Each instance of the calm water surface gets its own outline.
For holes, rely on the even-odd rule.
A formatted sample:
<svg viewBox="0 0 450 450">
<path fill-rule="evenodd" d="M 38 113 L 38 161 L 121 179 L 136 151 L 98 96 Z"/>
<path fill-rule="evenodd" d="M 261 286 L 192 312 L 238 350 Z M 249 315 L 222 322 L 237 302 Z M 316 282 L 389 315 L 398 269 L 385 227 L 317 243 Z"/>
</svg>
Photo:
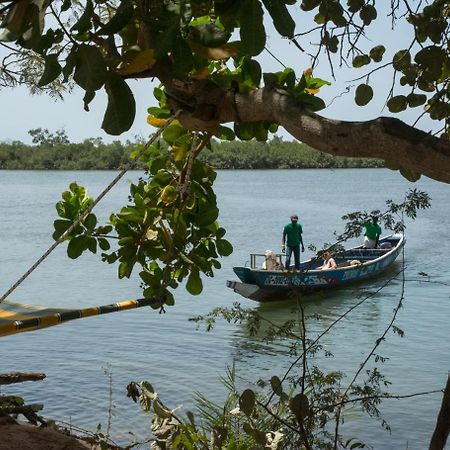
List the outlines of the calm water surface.
<svg viewBox="0 0 450 450">
<path fill-rule="evenodd" d="M 44 416 L 57 418 L 93 430 L 99 422 L 105 426 L 108 419 L 109 390 L 107 370 L 113 375 L 113 435 L 123 445 L 130 441 L 129 430 L 142 439 L 149 436 L 149 418 L 124 394 L 128 381 L 150 380 L 166 404 L 184 403 L 186 410 L 192 407 L 193 392 L 198 391 L 219 402 L 225 393 L 218 379 L 233 362 L 244 383 L 282 373 L 290 362 L 285 341 L 267 345 L 257 338 L 249 338 L 242 326 L 219 324 L 211 334 L 198 329 L 187 318 L 206 313 L 216 306 L 229 306 L 240 300 L 243 306 L 255 308 L 278 324 L 292 317 L 292 303 L 261 305 L 242 298 L 225 287 L 226 279 L 235 279 L 231 267 L 244 263 L 252 251 L 279 250 L 282 228 L 292 213 L 297 213 L 304 230 L 305 245 L 332 242 L 334 231 L 342 231 L 343 223 L 340 218 L 345 213 L 362 209 L 384 209 L 385 200 L 401 201 L 408 188 L 416 187 L 430 193 L 433 208 L 419 214 L 419 218 L 407 226 L 406 279 L 427 280 L 417 274 L 425 271 L 435 283 L 407 281 L 404 306 L 396 324 L 406 332 L 403 340 L 391 333 L 378 353 L 390 359 L 380 368 L 392 383 L 391 391 L 398 395 L 443 388 L 450 366 L 450 287 L 450 230 L 447 224 L 450 214 L 448 199 L 450 186 L 425 179 L 413 185 L 387 169 L 351 170 L 232 171 L 219 173 L 216 188 L 221 209 L 221 220 L 235 249 L 233 255 L 223 260 L 223 269 L 212 279 L 206 279 L 204 294 L 195 298 L 181 290 L 176 293 L 177 304 L 162 315 L 148 308 L 77 321 L 44 330 L 6 337 L 0 340 L 1 358 L 0 371 L 42 371 L 48 375 L 44 382 L 23 384 L 20 388 L 3 388 L 4 393 L 20 391 L 31 402 L 44 402 Z M 54 205 L 71 181 L 87 186 L 91 195 L 97 195 L 114 176 L 114 172 L 54 172 L 12 171 L 0 173 L 1 248 L 0 253 L 0 289 L 2 293 L 51 245 L 52 222 L 56 217 Z M 75 261 L 69 259 L 62 244 L 12 295 L 11 299 L 27 303 L 76 307 L 86 307 L 140 296 L 137 279 L 117 281 L 116 268 L 101 262 L 99 257 L 89 254 Z M 383 416 L 392 428 L 392 433 L 385 432 L 378 423 L 355 412 L 346 420 L 343 430 L 348 436 L 356 436 L 377 449 L 427 449 L 441 399 L 439 394 L 400 400 L 387 400 L 382 405 Z M 358 308 L 327 335 L 323 345 L 336 356 L 321 362 L 324 370 L 341 370 L 351 376 L 388 323 L 401 293 L 401 281 L 394 281 L 380 293 Z M 321 332 L 337 317 L 359 300 L 362 288 L 342 290 L 308 301 L 309 312 L 322 314 L 322 320 L 308 323 L 311 336 Z M 140 173 L 134 172 L 101 202 L 96 213 L 103 220 L 127 201 L 129 179 L 136 180 Z M 372 291 L 400 269 L 398 262 L 387 274 L 364 287 Z"/>
</svg>

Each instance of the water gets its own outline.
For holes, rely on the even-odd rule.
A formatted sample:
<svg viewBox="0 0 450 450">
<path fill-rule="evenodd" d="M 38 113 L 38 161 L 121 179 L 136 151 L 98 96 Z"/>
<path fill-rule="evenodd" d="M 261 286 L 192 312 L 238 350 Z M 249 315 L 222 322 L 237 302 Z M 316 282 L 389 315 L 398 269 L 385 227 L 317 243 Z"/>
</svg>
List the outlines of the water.
<svg viewBox="0 0 450 450">
<path fill-rule="evenodd" d="M 450 210 L 447 201 L 450 186 L 425 179 L 413 185 L 389 170 L 366 169 L 362 170 L 236 171 L 220 172 L 216 184 L 222 222 L 236 251 L 223 261 L 223 268 L 214 278 L 206 280 L 204 294 L 194 298 L 184 291 L 176 292 L 176 305 L 162 315 L 148 308 L 70 322 L 62 326 L 1 338 L 1 371 L 34 371 L 47 373 L 45 381 L 2 389 L 2 393 L 19 392 L 30 402 L 45 403 L 44 414 L 92 430 L 101 422 L 104 428 L 108 420 L 109 390 L 109 372 L 112 377 L 113 437 L 124 445 L 131 440 L 128 431 L 143 439 L 149 435 L 149 419 L 126 395 L 125 387 L 131 381 L 150 380 L 166 404 L 173 406 L 178 402 L 191 409 L 194 391 L 198 391 L 220 402 L 225 392 L 218 379 L 234 360 L 239 376 L 250 382 L 284 372 L 290 363 L 283 340 L 269 345 L 256 338 L 248 338 L 242 325 L 219 324 L 213 332 L 207 333 L 186 320 L 194 315 L 205 314 L 217 306 L 229 306 L 235 301 L 257 309 L 277 324 L 292 317 L 292 303 L 261 305 L 242 298 L 225 287 L 226 279 L 235 279 L 231 268 L 246 261 L 251 251 L 279 250 L 283 226 L 292 213 L 297 213 L 303 228 L 305 245 L 332 242 L 334 231 L 342 232 L 343 226 L 340 217 L 349 211 L 383 209 L 386 198 L 400 202 L 408 188 L 416 187 L 430 193 L 433 208 L 420 213 L 417 220 L 408 224 L 406 252 L 406 279 L 425 279 L 417 274 L 424 271 L 441 284 L 412 281 L 406 283 L 404 307 L 399 314 L 397 325 L 406 332 L 403 339 L 390 333 L 385 344 L 377 353 L 390 359 L 380 368 L 392 383 L 391 392 L 401 395 L 443 388 L 449 368 L 450 273 L 447 267 L 450 250 L 450 232 L 446 225 Z M 14 172 L 0 172 L 0 236 L 0 289 L 3 293 L 51 244 L 52 223 L 56 216 L 54 205 L 71 181 L 87 186 L 92 196 L 98 194 L 114 176 L 113 172 Z M 98 256 L 87 254 L 75 261 L 69 259 L 62 244 L 12 295 L 11 299 L 27 303 L 73 307 L 91 306 L 140 296 L 137 279 L 117 281 L 116 267 L 102 263 Z M 355 436 L 377 449 L 422 449 L 427 447 L 434 427 L 441 394 L 384 402 L 381 411 L 393 430 L 391 434 L 381 429 L 379 423 L 355 413 L 342 430 L 348 437 Z M 389 322 L 401 292 L 401 281 L 394 281 L 382 293 L 367 301 L 333 329 L 323 342 L 336 356 L 321 362 L 326 370 L 341 370 L 351 376 Z M 328 293 L 309 302 L 309 312 L 322 314 L 322 321 L 308 321 L 311 337 L 321 332 L 335 319 L 358 301 L 361 288 Z M 129 179 L 136 180 L 140 173 L 132 172 L 99 204 L 96 214 L 103 220 L 127 201 Z M 398 262 L 387 274 L 365 286 L 373 291 L 400 268 Z M 308 250 L 301 258 L 311 256 Z"/>
</svg>

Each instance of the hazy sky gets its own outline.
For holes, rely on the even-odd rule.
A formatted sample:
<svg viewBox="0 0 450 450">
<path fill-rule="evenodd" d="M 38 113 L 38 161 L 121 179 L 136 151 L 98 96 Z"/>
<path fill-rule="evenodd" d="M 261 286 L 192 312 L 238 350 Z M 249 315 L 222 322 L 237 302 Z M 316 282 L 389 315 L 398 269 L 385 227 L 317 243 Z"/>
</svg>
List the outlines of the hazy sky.
<svg viewBox="0 0 450 450">
<path fill-rule="evenodd" d="M 90 112 L 84 112 L 82 100 L 84 93 L 78 88 L 63 101 L 56 101 L 45 95 L 30 95 L 24 87 L 11 90 L 0 90 L 0 141 L 15 140 L 31 143 L 28 130 L 36 128 L 46 128 L 51 132 L 64 128 L 71 141 L 78 142 L 91 137 L 102 137 L 106 143 L 116 139 L 125 140 L 134 140 L 135 136 L 147 137 L 153 130 L 146 122 L 147 108 L 155 104 L 152 93 L 155 84 L 148 80 L 130 81 L 130 86 L 134 92 L 137 105 L 136 119 L 130 131 L 118 137 L 109 136 L 100 129 L 106 105 L 106 95 L 100 90 L 90 105 Z M 325 116 L 338 119 L 362 121 L 390 114 L 387 108 L 383 109 L 392 80 L 392 69 L 388 68 L 375 73 L 370 77 L 370 82 L 375 92 L 374 100 L 365 107 L 358 107 L 354 102 L 354 87 L 350 92 L 334 100 L 330 107 L 320 113 Z M 395 51 L 408 47 L 411 40 L 410 30 L 403 27 L 394 32 L 390 29 L 390 21 L 384 13 L 384 19 L 369 28 L 371 40 L 365 39 L 362 46 L 367 51 L 375 45 L 384 44 L 387 50 L 382 63 L 391 59 Z M 336 67 L 336 80 L 332 79 L 326 57 L 322 55 L 321 62 L 313 75 L 332 81 L 332 86 L 324 87 L 320 94 L 328 105 L 334 97 L 344 92 L 348 85 L 357 86 L 361 81 L 347 83 L 352 79 L 366 74 L 374 65 L 367 66 L 358 70 Z M 267 46 L 282 62 L 291 67 L 299 74 L 311 65 L 310 56 L 301 52 L 286 40 L 282 40 L 273 29 L 266 13 L 266 23 L 268 30 L 268 39 Z M 282 66 L 265 51 L 259 58 L 265 72 L 282 70 Z M 408 123 L 412 123 L 422 111 L 420 107 L 397 116 Z M 298 13 L 298 4 L 290 8 L 298 24 L 308 23 L 304 13 Z M 427 131 L 438 128 L 435 122 L 422 119 L 417 126 Z M 313 52 L 308 35 L 298 39 L 302 46 Z M 287 140 L 292 138 L 282 129 L 277 133 Z M 395 94 L 410 92 L 400 87 Z M 305 31 L 297 25 L 296 32 Z M 5 53 L 0 47 L 0 55 Z"/>
</svg>

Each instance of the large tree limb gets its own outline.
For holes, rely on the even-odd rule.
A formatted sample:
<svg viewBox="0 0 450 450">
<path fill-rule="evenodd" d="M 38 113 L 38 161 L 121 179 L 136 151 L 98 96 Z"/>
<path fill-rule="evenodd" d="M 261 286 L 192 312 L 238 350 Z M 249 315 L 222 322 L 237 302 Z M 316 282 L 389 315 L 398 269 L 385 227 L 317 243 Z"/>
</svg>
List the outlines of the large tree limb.
<svg viewBox="0 0 450 450">
<path fill-rule="evenodd" d="M 445 388 L 441 406 L 438 416 L 436 426 L 430 443 L 429 450 L 442 450 L 445 448 L 446 444 L 450 431 L 450 377 L 449 375 Z"/>
<path fill-rule="evenodd" d="M 215 132 L 218 123 L 266 121 L 278 124 L 286 129 L 292 136 L 318 150 L 337 156 L 379 158 L 393 165 L 416 172 L 445 183 L 450 183 L 450 142 L 430 135 L 406 124 L 398 119 L 385 117 L 365 122 L 350 122 L 328 119 L 309 111 L 294 103 L 291 97 L 284 91 L 267 87 L 252 91 L 247 94 L 237 94 L 207 85 L 193 82 L 169 86 L 167 91 L 181 95 L 184 99 L 191 98 L 194 106 L 194 112 L 187 112 L 182 104 L 173 103 L 175 108 L 185 110 L 179 118 L 188 129 Z"/>
</svg>

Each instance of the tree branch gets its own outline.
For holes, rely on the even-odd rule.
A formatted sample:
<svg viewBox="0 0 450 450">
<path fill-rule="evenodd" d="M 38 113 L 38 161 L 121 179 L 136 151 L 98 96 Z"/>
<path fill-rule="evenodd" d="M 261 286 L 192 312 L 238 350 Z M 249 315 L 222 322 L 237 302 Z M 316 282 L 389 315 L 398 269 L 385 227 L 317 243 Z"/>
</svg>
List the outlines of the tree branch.
<svg viewBox="0 0 450 450">
<path fill-rule="evenodd" d="M 4 373 L 0 374 L 0 385 L 4 385 L 24 382 L 27 381 L 38 381 L 43 379 L 47 376 L 42 373 L 31 373 L 15 372 L 10 373 Z"/>
<path fill-rule="evenodd" d="M 450 430 L 450 377 L 449 375 L 445 388 L 441 406 L 438 417 L 435 429 L 430 443 L 429 450 L 444 450 Z"/>
<path fill-rule="evenodd" d="M 218 124 L 241 120 L 245 122 L 266 121 L 280 124 L 294 137 L 316 149 L 337 156 L 378 158 L 400 167 L 422 174 L 441 182 L 450 183 L 450 142 L 430 135 L 407 124 L 396 118 L 382 117 L 364 122 L 350 122 L 328 119 L 305 109 L 300 105 L 296 105 L 290 96 L 284 91 L 267 87 L 255 90 L 245 94 L 236 94 L 232 91 L 223 91 L 218 87 L 214 93 L 209 84 L 207 92 L 202 93 L 199 85 L 190 85 L 188 89 L 196 103 L 196 110 L 192 112 L 183 111 L 179 119 L 189 129 L 199 131 L 216 131 Z M 215 106 L 211 100 L 206 106 L 199 103 L 198 99 L 211 99 L 215 101 Z M 184 109 L 178 105 L 177 109 Z M 188 93 L 184 89 L 183 94 Z M 206 109 L 209 113 L 205 114 Z"/>
</svg>

